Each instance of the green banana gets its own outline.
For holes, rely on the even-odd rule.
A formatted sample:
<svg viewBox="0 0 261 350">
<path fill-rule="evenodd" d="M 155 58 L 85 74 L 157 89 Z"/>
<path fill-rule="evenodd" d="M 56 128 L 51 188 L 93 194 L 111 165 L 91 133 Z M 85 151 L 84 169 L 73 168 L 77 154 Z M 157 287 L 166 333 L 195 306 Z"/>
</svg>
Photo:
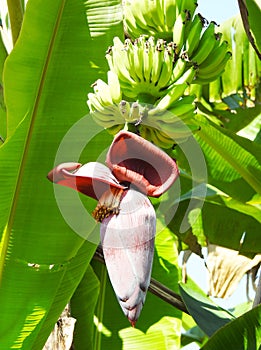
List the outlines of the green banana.
<svg viewBox="0 0 261 350">
<path fill-rule="evenodd" d="M 201 82 L 206 81 L 210 82 L 214 80 L 224 72 L 227 61 L 231 58 L 231 52 L 226 52 L 224 58 L 223 56 L 223 60 L 219 63 L 219 65 L 212 67 L 213 66 L 208 66 L 204 68 L 199 68 L 196 78 L 194 82 L 196 83 L 200 83 Z"/>
<path fill-rule="evenodd" d="M 163 9 L 165 20 L 165 24 L 167 28 L 167 30 L 172 31 L 176 18 L 176 1 L 174 0 L 163 0 L 164 11 Z"/>
<path fill-rule="evenodd" d="M 189 124 L 184 123 L 180 120 L 178 123 L 176 122 L 172 124 L 171 123 L 167 123 L 161 122 L 159 128 L 160 126 L 160 131 L 164 133 L 170 138 L 172 138 L 173 142 L 174 143 L 184 141 L 189 137 L 191 136 L 193 131 L 197 131 L 199 126 L 195 125 L 194 126 L 195 121 L 191 119 L 191 123 Z"/>
<path fill-rule="evenodd" d="M 174 24 L 173 31 L 173 41 L 176 46 L 176 52 L 177 54 L 180 53 L 184 43 L 185 25 L 185 13 L 183 12 L 181 13 L 179 13 Z"/>
<path fill-rule="evenodd" d="M 143 69 L 144 61 L 145 45 L 145 41 L 146 39 L 144 35 L 141 36 L 135 40 L 135 44 L 137 47 L 138 65 L 137 69 L 141 72 L 141 81 L 144 81 L 144 76 Z M 136 70 L 136 67 L 135 68 Z"/>
<path fill-rule="evenodd" d="M 191 104 L 185 104 L 181 105 L 177 105 L 176 107 L 170 107 L 169 111 L 172 115 L 172 118 L 170 117 L 166 119 L 164 117 L 162 120 L 167 123 L 172 123 L 176 122 L 180 120 L 184 121 L 193 117 L 195 112 L 195 105 Z"/>
<path fill-rule="evenodd" d="M 172 103 L 178 99 L 183 95 L 186 88 L 187 88 L 187 84 L 185 83 L 181 84 L 178 84 L 173 86 L 171 90 L 162 98 L 156 106 L 155 111 L 155 113 L 158 113 L 158 111 L 166 110 Z M 154 109 L 150 111 L 150 114 L 153 114 Z"/>
<path fill-rule="evenodd" d="M 133 50 L 129 52 L 129 60 L 133 59 L 135 75 L 138 77 L 138 81 L 143 81 L 143 73 L 142 66 L 140 60 L 140 56 L 139 52 L 140 50 L 138 46 L 135 40 L 135 42 L 133 45 Z"/>
<path fill-rule="evenodd" d="M 155 83 L 155 85 L 158 81 L 162 68 L 162 64 L 164 57 L 164 42 L 162 39 L 158 39 L 155 46 L 153 56 L 153 62 L 151 74 L 151 81 Z"/>
<path fill-rule="evenodd" d="M 212 103 L 220 103 L 222 102 L 221 91 L 222 91 L 221 86 L 221 80 L 219 76 L 218 78 L 213 81 L 209 83 L 209 102 Z"/>
<path fill-rule="evenodd" d="M 137 73 L 137 71 L 136 67 L 139 63 L 140 62 L 137 62 L 137 58 L 135 61 L 135 48 L 130 39 L 126 39 L 125 42 L 125 49 L 128 63 L 127 66 L 130 73 L 131 71 L 131 76 L 135 81 L 139 81 L 140 79 Z"/>
<path fill-rule="evenodd" d="M 116 74 L 112 71 L 108 71 L 107 75 L 108 77 L 108 84 L 112 100 L 115 103 L 119 103 L 122 98 L 121 88 L 117 74 Z"/>
<path fill-rule="evenodd" d="M 193 80 L 195 76 L 198 69 L 193 65 L 188 69 L 185 72 L 175 83 L 175 85 L 177 84 L 181 84 L 186 83 L 187 85 L 192 83 Z M 168 88 L 171 89 L 171 86 Z"/>
<path fill-rule="evenodd" d="M 161 148 L 163 148 L 167 149 L 173 146 L 174 142 L 172 138 L 168 137 L 165 133 L 159 130 L 155 129 L 152 129 L 150 130 L 151 134 L 151 141 L 156 145 Z"/>
<path fill-rule="evenodd" d="M 192 61 L 199 66 L 208 56 L 213 49 L 215 45 L 217 39 L 215 35 L 215 26 L 216 26 L 215 22 L 211 22 L 206 29 L 203 34 L 201 38 L 199 43 L 198 48 L 195 52 L 196 53 L 192 55 L 191 60 Z"/>
<path fill-rule="evenodd" d="M 154 45 L 155 45 L 154 40 L 151 36 L 145 43 L 145 50 L 143 50 L 143 58 L 144 56 L 143 63 L 143 73 L 144 79 L 146 82 L 150 82 L 151 80 L 151 73 L 153 65 L 153 61 Z"/>
<path fill-rule="evenodd" d="M 160 89 L 161 87 L 163 88 L 167 85 L 172 75 L 172 60 L 169 54 L 165 51 L 164 54 L 164 61 L 162 62 L 162 66 L 161 73 L 158 79 L 157 85 Z"/>
<path fill-rule="evenodd" d="M 196 14 L 193 19 L 190 26 L 189 25 L 189 30 L 187 38 L 185 44 L 185 50 L 189 57 L 191 57 L 191 56 L 198 47 L 199 46 L 201 34 L 204 24 L 202 17 L 200 14 Z"/>
<path fill-rule="evenodd" d="M 94 112 L 96 110 L 101 112 L 104 111 L 104 107 L 101 103 L 97 97 L 98 96 L 94 93 L 88 93 L 88 97 L 87 104 L 89 108 L 90 112 Z"/>
<path fill-rule="evenodd" d="M 143 124 L 142 124 L 140 125 L 139 126 L 139 130 L 140 136 L 149 141 L 153 141 L 151 139 L 151 128 Z"/>
<path fill-rule="evenodd" d="M 194 0 L 182 0 L 181 3 L 181 7 L 180 11 L 189 11 L 190 16 L 193 17 L 193 16 L 198 5 L 196 1 Z"/>
<path fill-rule="evenodd" d="M 213 49 L 208 56 L 202 63 L 200 66 L 200 70 L 209 67 L 210 69 L 218 67 L 221 63 L 225 57 L 228 49 L 228 43 L 225 41 L 224 40 L 221 44 Z"/>
<path fill-rule="evenodd" d="M 118 124 L 120 125 L 115 125 L 111 127 L 107 128 L 106 128 L 109 133 L 113 135 L 117 134 L 118 132 L 124 128 L 124 124 Z"/>
<path fill-rule="evenodd" d="M 181 57 L 179 57 L 175 63 L 173 69 L 171 79 L 171 81 L 175 82 L 182 76 L 184 72 L 187 67 L 188 63 L 186 60 Z"/>
<path fill-rule="evenodd" d="M 142 30 L 142 32 L 146 32 L 146 31 L 148 24 L 146 19 L 144 15 L 145 15 L 144 11 L 145 10 L 141 9 L 141 5 L 145 2 L 143 1 L 134 1 L 136 0 L 128 2 L 127 1 L 130 10 L 134 18 L 134 26 L 138 25 Z M 125 14 L 125 17 L 127 17 L 127 14 Z M 125 4 L 124 6 L 126 6 Z"/>
<path fill-rule="evenodd" d="M 145 19 L 149 18 L 150 22 L 151 20 L 153 24 L 154 23 L 155 32 L 160 31 L 158 32 L 162 32 L 165 31 L 164 18 L 164 11 L 162 7 L 161 6 L 161 1 L 159 0 L 152 1 L 150 0 L 144 0 L 138 2 L 143 3 L 145 8 L 144 11 L 146 11 L 146 14 Z"/>
<path fill-rule="evenodd" d="M 95 84 L 94 87 L 94 91 L 101 99 L 103 105 L 105 106 L 112 105 L 113 103 L 109 87 L 105 82 L 100 79 L 98 79 Z"/>
<path fill-rule="evenodd" d="M 126 51 L 123 44 L 118 37 L 115 37 L 113 41 L 114 41 L 115 46 L 112 46 L 111 51 L 111 52 L 106 54 L 106 58 L 108 62 L 110 70 L 114 71 L 118 76 L 119 80 L 127 83 L 130 85 L 134 84 L 135 82 L 130 75 L 129 71 L 126 67 L 126 63 L 128 60 Z"/>
</svg>

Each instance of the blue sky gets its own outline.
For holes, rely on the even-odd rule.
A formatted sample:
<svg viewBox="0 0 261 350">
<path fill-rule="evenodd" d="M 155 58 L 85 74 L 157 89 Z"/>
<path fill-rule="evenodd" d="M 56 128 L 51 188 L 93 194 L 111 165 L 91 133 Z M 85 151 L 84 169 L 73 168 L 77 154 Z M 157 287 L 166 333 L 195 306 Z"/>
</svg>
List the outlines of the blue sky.
<svg viewBox="0 0 261 350">
<path fill-rule="evenodd" d="M 220 23 L 229 18 L 233 16 L 239 12 L 237 0 L 217 0 L 219 1 L 213 0 L 198 0 L 198 12 L 199 12 L 210 21 L 213 20 L 217 22 L 218 23 Z"/>
</svg>

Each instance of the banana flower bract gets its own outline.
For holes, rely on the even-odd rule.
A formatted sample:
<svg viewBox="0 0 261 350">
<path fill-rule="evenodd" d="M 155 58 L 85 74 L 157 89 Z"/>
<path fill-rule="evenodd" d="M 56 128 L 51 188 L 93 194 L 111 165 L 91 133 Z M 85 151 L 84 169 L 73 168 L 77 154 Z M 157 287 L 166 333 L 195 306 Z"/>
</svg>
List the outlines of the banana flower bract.
<svg viewBox="0 0 261 350">
<path fill-rule="evenodd" d="M 100 232 L 104 256 L 109 276 L 120 305 L 133 327 L 139 316 L 145 300 L 146 294 L 150 281 L 154 250 L 154 240 L 156 228 L 156 215 L 153 207 L 147 196 L 158 197 L 168 189 L 178 177 L 179 173 L 175 161 L 154 145 L 135 134 L 127 131 L 120 131 L 115 137 L 108 151 L 106 161 L 108 167 L 98 162 L 92 162 L 82 165 L 78 163 L 62 163 L 49 172 L 48 179 L 55 183 L 70 187 L 99 201 L 93 213 L 94 218 L 101 223 Z"/>
</svg>

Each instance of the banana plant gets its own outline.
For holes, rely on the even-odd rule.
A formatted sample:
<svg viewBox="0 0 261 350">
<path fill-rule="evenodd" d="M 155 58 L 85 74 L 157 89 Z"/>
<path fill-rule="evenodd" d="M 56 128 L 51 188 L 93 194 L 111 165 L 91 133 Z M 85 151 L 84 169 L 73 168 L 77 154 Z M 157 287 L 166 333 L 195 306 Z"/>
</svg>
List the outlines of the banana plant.
<svg viewBox="0 0 261 350">
<path fill-rule="evenodd" d="M 1 121 L 1 135 L 5 142 L 1 146 L 1 274 L 1 307 L 5 320 L 1 323 L 0 348 L 34 348 L 41 349 L 66 303 L 70 299 L 83 276 L 95 249 L 96 245 L 77 235 L 64 220 L 58 209 L 52 189 L 46 178 L 48 169 L 52 168 L 59 143 L 69 128 L 78 120 L 88 113 L 85 96 L 93 80 L 99 75 L 104 75 L 102 55 L 115 34 L 122 35 L 122 30 L 115 20 L 115 15 L 120 5 L 108 3 L 100 12 L 100 16 L 104 16 L 103 10 L 109 27 L 104 26 L 98 39 L 94 41 L 95 33 L 91 3 L 86 5 L 81 1 L 40 1 L 28 1 L 24 15 L 21 31 L 12 51 L 5 61 L 3 69 L 3 81 L 7 123 L 2 123 L 4 112 Z M 81 136 L 79 135 L 70 148 L 72 159 Z M 87 235 L 96 229 L 86 226 L 83 234 Z M 106 141 L 106 136 L 96 148 L 101 149 Z M 69 207 L 72 203 L 70 198 L 64 198 Z M 92 12 L 88 15 L 89 25 L 86 19 L 86 11 Z M 82 221 L 79 215 L 76 219 Z"/>
<path fill-rule="evenodd" d="M 250 47 L 242 25 L 234 19 L 222 25 L 215 34 L 216 24 L 209 24 L 197 14 L 194 1 L 155 1 L 151 10 L 144 1 L 125 2 L 117 1 L 29 0 L 26 7 L 18 1 L 7 2 L 14 46 L 9 56 L 2 40 L 0 44 L 0 82 L 2 90 L 0 112 L 1 225 L 0 256 L 0 308 L 1 312 L 0 349 L 42 349 L 54 325 L 66 304 L 71 300 L 71 314 L 77 319 L 73 342 L 75 349 L 145 349 L 149 348 L 176 349 L 195 339 L 204 349 L 237 348 L 258 348 L 260 341 L 260 306 L 238 318 L 232 313 L 213 305 L 194 284 L 190 285 L 179 284 L 181 273 L 178 263 L 178 252 L 188 248 L 200 255 L 207 241 L 237 250 L 251 257 L 261 251 L 259 236 L 261 219 L 260 210 L 260 119 L 256 119 L 260 112 L 260 63 Z M 99 227 L 90 216 L 96 205 L 95 201 L 64 187 L 53 187 L 46 177 L 51 169 L 63 162 L 86 163 L 104 159 L 104 150 L 109 147 L 115 134 L 127 124 L 134 131 L 163 149 L 176 160 L 180 170 L 180 180 L 160 199 L 151 199 L 157 215 L 154 259 L 151 276 L 160 282 L 161 288 L 157 295 L 148 293 L 144 307 L 135 328 L 130 327 L 119 306 L 110 283 L 105 265 L 92 259 L 99 242 Z M 169 306 L 175 292 L 182 296 L 183 310 Z M 229 48 L 231 23 L 236 32 L 234 45 Z M 182 327 L 187 330 L 193 327 L 196 332 L 180 336 Z M 249 74 L 251 84 L 244 74 L 251 69 L 254 61 L 255 74 Z M 148 34 L 155 37 L 146 41 L 144 37 L 134 40 L 139 34 Z M 239 329 L 242 337 L 235 339 L 232 335 Z M 220 49 L 220 64 L 213 58 Z M 234 49 L 232 61 L 226 52 Z M 148 77 L 153 77 L 154 88 L 148 81 Z M 173 39 L 175 44 L 168 45 L 164 42 Z M 182 126 L 173 116 L 180 116 Z M 228 44 L 222 44 L 220 38 L 227 40 Z M 192 315 L 184 316 L 184 310 Z M 246 59 L 244 52 L 250 53 Z"/>
</svg>

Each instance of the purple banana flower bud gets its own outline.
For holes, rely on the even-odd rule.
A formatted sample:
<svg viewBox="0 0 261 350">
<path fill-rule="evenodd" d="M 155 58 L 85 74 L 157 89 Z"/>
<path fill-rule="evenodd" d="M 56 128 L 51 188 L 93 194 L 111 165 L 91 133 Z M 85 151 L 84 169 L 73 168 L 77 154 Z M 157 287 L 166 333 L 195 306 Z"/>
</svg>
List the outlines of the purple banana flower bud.
<svg viewBox="0 0 261 350">
<path fill-rule="evenodd" d="M 172 185 L 179 175 L 178 169 L 175 161 L 154 145 L 135 134 L 125 131 L 121 131 L 115 137 L 107 155 L 106 162 L 109 168 L 102 164 L 95 162 L 91 162 L 84 165 L 77 163 L 62 163 L 49 172 L 48 179 L 53 182 L 72 188 L 99 201 L 92 215 L 101 225 L 100 231 L 105 261 L 110 279 L 122 310 L 128 318 L 133 327 L 139 316 L 144 303 L 150 280 L 153 259 L 156 224 L 156 215 L 153 207 L 147 196 L 158 197 Z"/>
</svg>

